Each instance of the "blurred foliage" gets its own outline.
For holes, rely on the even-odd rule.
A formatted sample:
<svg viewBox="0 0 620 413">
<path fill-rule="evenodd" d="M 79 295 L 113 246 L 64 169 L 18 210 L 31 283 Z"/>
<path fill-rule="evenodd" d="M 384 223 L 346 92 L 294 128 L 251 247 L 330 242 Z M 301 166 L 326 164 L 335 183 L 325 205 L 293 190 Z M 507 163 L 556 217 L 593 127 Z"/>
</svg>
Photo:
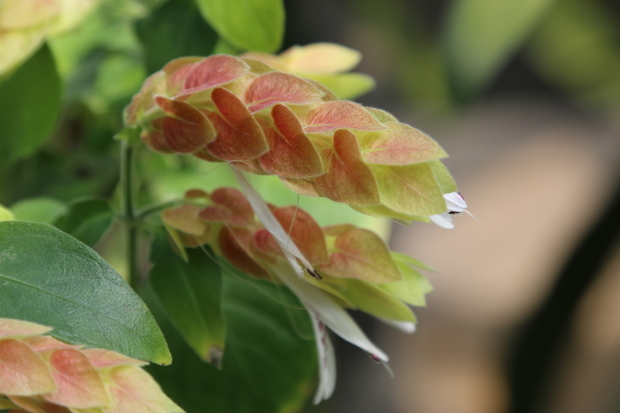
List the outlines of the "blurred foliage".
<svg viewBox="0 0 620 413">
<path fill-rule="evenodd" d="M 445 20 L 442 49 L 454 93 L 457 98 L 465 98 L 476 93 L 490 82 L 505 63 L 507 59 L 523 42 L 540 21 L 555 0 L 523 0 L 519 1 L 501 0 L 494 1 L 482 0 L 454 1 Z"/>
</svg>

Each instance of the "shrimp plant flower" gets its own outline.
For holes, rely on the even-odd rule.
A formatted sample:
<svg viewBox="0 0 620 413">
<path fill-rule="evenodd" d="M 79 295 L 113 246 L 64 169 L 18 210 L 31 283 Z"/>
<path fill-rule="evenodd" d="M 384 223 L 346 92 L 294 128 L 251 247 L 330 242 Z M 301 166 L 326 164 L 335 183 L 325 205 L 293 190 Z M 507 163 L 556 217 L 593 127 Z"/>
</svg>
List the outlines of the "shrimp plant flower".
<svg viewBox="0 0 620 413">
<path fill-rule="evenodd" d="M 210 162 L 228 163 L 243 189 L 221 188 L 209 193 L 194 189 L 186 194 L 185 202 L 163 212 L 163 220 L 180 255 L 187 248 L 208 244 L 234 267 L 252 276 L 286 285 L 299 299 L 312 319 L 319 358 L 320 378 L 315 404 L 331 396 L 335 385 L 334 351 L 325 327 L 367 352 L 375 360 L 386 363 L 389 357 L 368 339 L 346 310 L 359 309 L 408 332 L 415 330 L 415 318 L 408 305 L 424 305 L 424 295 L 432 289 L 416 269 L 420 262 L 389 250 L 377 234 L 351 225 L 319 226 L 312 216 L 298 208 L 268 206 L 245 178 L 246 173 L 277 176 L 289 189 L 303 196 L 327 198 L 367 215 L 394 219 L 404 224 L 422 220 L 450 228 L 452 215 L 467 208 L 442 160 L 448 155 L 433 138 L 384 111 L 339 98 L 353 96 L 356 91 L 337 87 L 344 83 L 362 85 L 357 92 L 372 83 L 363 75 L 347 72 L 359 61 L 359 53 L 341 46 L 326 43 L 291 48 L 279 55 L 252 52 L 237 56 L 218 54 L 207 57 L 186 57 L 175 59 L 147 79 L 126 110 L 125 122 L 151 150 L 166 154 L 185 154 Z"/>
<path fill-rule="evenodd" d="M 314 402 L 330 397 L 334 388 L 336 374 L 333 348 L 325 327 L 365 351 L 376 361 L 387 362 L 389 357 L 371 342 L 346 311 L 346 309 L 359 309 L 407 332 L 414 332 L 416 319 L 408 305 L 425 305 L 424 295 L 432 290 L 430 285 L 415 267 L 421 264 L 405 255 L 390 251 L 381 238 L 371 231 L 348 224 L 320 227 L 311 215 L 296 206 L 277 207 L 265 204 L 275 222 L 258 219 L 252 204 L 243 192 L 233 188 L 219 188 L 210 194 L 199 190 L 187 191 L 186 203 L 163 211 L 162 218 L 180 254 L 187 248 L 207 245 L 237 269 L 251 276 L 285 285 L 293 291 L 308 311 L 313 325 L 319 357 L 320 381 Z M 289 239 L 280 239 L 280 233 L 288 234 Z"/>
</svg>

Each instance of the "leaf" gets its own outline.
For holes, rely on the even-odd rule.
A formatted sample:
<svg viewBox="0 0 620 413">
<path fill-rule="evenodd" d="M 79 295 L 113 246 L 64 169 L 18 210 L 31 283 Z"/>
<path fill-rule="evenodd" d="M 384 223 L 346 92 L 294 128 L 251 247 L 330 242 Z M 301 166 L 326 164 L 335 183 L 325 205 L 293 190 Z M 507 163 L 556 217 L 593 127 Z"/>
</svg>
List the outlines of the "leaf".
<svg viewBox="0 0 620 413">
<path fill-rule="evenodd" d="M 12 212 L 16 220 L 43 223 L 52 223 L 61 213 L 65 211 L 65 205 L 60 201 L 52 198 L 42 197 L 35 198 L 27 198 L 12 205 L 10 209 Z"/>
<path fill-rule="evenodd" d="M 52 55 L 46 44 L 34 55 L 13 73 L 11 77 L 0 85 L 0 109 L 3 137 L 0 141 L 0 165 L 7 165 L 11 162 L 29 155 L 37 149 L 49 136 L 54 126 L 60 108 L 61 84 Z"/>
<path fill-rule="evenodd" d="M 167 394 L 188 412 L 203 412 L 206 405 L 211 412 L 257 413 L 297 412 L 314 390 L 317 367 L 316 350 L 309 318 L 297 299 L 286 288 L 248 277 L 234 270 L 225 270 L 222 277 L 224 288 L 223 292 L 224 318 L 227 330 L 225 354 L 221 371 L 203 362 L 187 346 L 184 341 L 165 320 L 160 321 L 169 341 L 175 362 L 170 366 L 163 368 L 152 366 L 148 368 Z M 231 268 L 228 264 L 222 262 L 224 268 Z"/>
<path fill-rule="evenodd" d="M 13 220 L 15 219 L 14 215 L 11 212 L 11 211 L 4 207 L 0 204 L 0 222 L 4 221 Z"/>
<path fill-rule="evenodd" d="M 528 0 L 514 1 L 462 0 L 451 3 L 445 32 L 443 45 L 446 62 L 445 66 L 450 70 L 450 75 L 458 93 L 467 96 L 477 92 L 489 83 L 505 62 L 527 37 L 550 7 L 555 0 Z"/>
<path fill-rule="evenodd" d="M 108 203 L 102 199 L 86 198 L 88 199 L 75 200 L 69 203 L 66 210 L 53 222 L 53 225 L 91 247 L 94 246 L 109 227 L 114 216 L 114 213 Z"/>
<path fill-rule="evenodd" d="M 193 1 L 182 0 L 173 0 L 166 3 L 154 11 L 146 18 L 138 22 L 136 26 L 138 36 L 143 46 L 145 62 L 148 73 L 153 73 L 161 68 L 172 59 L 183 56 L 204 56 L 210 54 L 217 39 L 217 35 L 210 26 L 206 24 Z"/>
<path fill-rule="evenodd" d="M 169 364 L 172 360 L 165 341 L 154 319 L 145 305 L 121 277 L 94 251 L 65 233 L 49 225 L 14 221 L 0 222 L 0 317 L 25 320 L 53 327 L 52 335 L 70 343 L 112 350 L 137 359 L 150 361 L 161 364 Z"/>
<path fill-rule="evenodd" d="M 220 35 L 235 46 L 246 50 L 272 52 L 276 51 L 281 47 L 284 31 L 284 6 L 282 0 L 196 0 L 201 13 L 206 20 Z"/>
<path fill-rule="evenodd" d="M 164 311 L 173 324 L 200 358 L 220 368 L 224 349 L 225 328 L 222 313 L 222 282 L 220 269 L 217 262 L 212 259 L 213 254 L 210 250 L 194 249 L 186 249 L 188 259 L 187 263 L 170 248 L 165 238 L 161 237 L 155 241 L 151 255 L 152 268 L 149 274 L 150 285 Z"/>
</svg>

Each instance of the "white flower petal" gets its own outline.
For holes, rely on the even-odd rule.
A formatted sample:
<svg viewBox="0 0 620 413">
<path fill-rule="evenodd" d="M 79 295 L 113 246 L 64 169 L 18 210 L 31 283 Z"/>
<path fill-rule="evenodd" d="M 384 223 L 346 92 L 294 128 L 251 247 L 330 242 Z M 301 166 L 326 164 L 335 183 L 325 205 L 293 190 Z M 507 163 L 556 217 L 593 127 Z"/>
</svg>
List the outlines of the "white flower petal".
<svg viewBox="0 0 620 413">
<path fill-rule="evenodd" d="M 313 311 L 309 310 L 309 314 L 311 318 L 315 336 L 317 347 L 319 367 L 319 383 L 313 400 L 315 405 L 331 397 L 335 388 L 336 380 L 336 367 L 334 350 L 328 333 L 323 323 L 321 322 Z"/>
<path fill-rule="evenodd" d="M 401 321 L 392 320 L 381 318 L 378 319 L 381 320 L 381 321 L 406 333 L 410 334 L 415 332 L 416 330 L 416 324 L 411 322 Z"/>
<path fill-rule="evenodd" d="M 263 199 L 247 180 L 242 172 L 235 168 L 231 167 L 234 174 L 242 188 L 256 215 L 264 226 L 274 237 L 278 243 L 288 261 L 295 271 L 300 277 L 304 275 L 304 271 L 298 263 L 296 258 L 308 269 L 315 272 L 312 266 L 289 236 L 275 217 Z"/>
<path fill-rule="evenodd" d="M 458 192 L 451 192 L 453 193 L 444 194 L 443 196 L 446 202 L 447 207 L 448 211 L 460 213 L 460 212 L 464 212 L 467 208 L 467 204 L 463 196 Z"/>
<path fill-rule="evenodd" d="M 451 192 L 453 193 L 444 194 L 443 196 L 445 200 L 447 208 L 447 212 L 442 214 L 433 215 L 429 216 L 430 220 L 437 225 L 446 229 L 454 229 L 453 219 L 454 215 L 464 212 L 469 213 L 466 209 L 467 208 L 467 204 L 463 196 L 458 192 Z"/>
<path fill-rule="evenodd" d="M 294 292 L 303 304 L 308 309 L 315 312 L 318 318 L 337 335 L 367 352 L 382 361 L 388 361 L 388 356 L 371 342 L 347 312 L 333 300 L 322 290 L 293 275 L 285 263 L 271 267 L 284 284 Z"/>
<path fill-rule="evenodd" d="M 454 229 L 454 224 L 452 223 L 453 217 L 453 216 L 447 213 L 443 213 L 445 214 L 441 214 L 433 215 L 429 216 L 430 220 L 437 225 L 443 228 L 448 229 Z"/>
</svg>

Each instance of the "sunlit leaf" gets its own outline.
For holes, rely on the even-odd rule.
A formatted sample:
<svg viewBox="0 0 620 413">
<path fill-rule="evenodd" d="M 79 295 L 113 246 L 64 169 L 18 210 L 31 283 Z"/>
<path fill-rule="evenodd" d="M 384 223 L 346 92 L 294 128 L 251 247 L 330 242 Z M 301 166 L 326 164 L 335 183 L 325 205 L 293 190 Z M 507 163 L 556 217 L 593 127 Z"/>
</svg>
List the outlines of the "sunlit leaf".
<svg viewBox="0 0 620 413">
<path fill-rule="evenodd" d="M 20 201 L 12 205 L 10 209 L 16 220 L 33 222 L 48 223 L 52 223 L 59 215 L 65 211 L 66 207 L 64 203 L 56 199 L 45 197 L 38 197 L 36 198 L 28 198 Z"/>
<path fill-rule="evenodd" d="M 280 48 L 284 31 L 284 8 L 282 0 L 196 0 L 201 12 L 204 17 L 217 32 L 229 42 L 238 47 L 246 50 L 274 52 Z"/>
<path fill-rule="evenodd" d="M 0 222 L 3 221 L 13 220 L 15 219 L 14 216 L 11 211 L 4 207 L 5 206 L 0 205 Z"/>
</svg>

